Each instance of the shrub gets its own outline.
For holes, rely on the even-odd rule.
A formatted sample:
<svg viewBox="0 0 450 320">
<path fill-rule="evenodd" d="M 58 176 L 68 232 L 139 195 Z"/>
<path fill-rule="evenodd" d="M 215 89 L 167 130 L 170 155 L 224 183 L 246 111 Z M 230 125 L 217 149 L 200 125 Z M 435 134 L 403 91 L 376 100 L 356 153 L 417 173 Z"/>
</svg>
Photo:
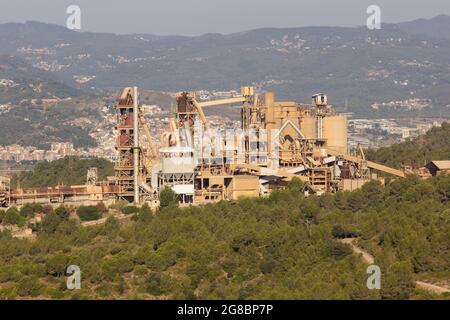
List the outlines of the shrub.
<svg viewBox="0 0 450 320">
<path fill-rule="evenodd" d="M 2 222 L 5 224 L 12 225 L 17 225 L 21 221 L 20 217 L 19 212 L 16 207 L 10 207 L 6 212 Z"/>
<path fill-rule="evenodd" d="M 138 221 L 146 223 L 151 221 L 153 217 L 152 215 L 152 211 L 148 205 L 149 204 L 144 204 L 139 211 Z"/>
<path fill-rule="evenodd" d="M 50 205 L 44 205 L 42 211 L 45 214 L 47 214 L 54 211 L 53 207 Z"/>
<path fill-rule="evenodd" d="M 381 293 L 382 299 L 397 300 L 404 300 L 409 299 L 412 294 L 413 294 L 415 289 L 415 285 L 412 273 L 411 267 L 408 262 L 394 262 L 388 269 L 382 285 Z"/>
<path fill-rule="evenodd" d="M 345 228 L 340 225 L 335 225 L 334 227 L 333 225 L 332 233 L 333 237 L 338 238 L 354 238 L 360 235 L 359 234 L 357 231 L 356 231 L 348 229 Z"/>
<path fill-rule="evenodd" d="M 352 253 L 352 249 L 348 245 L 335 241 L 330 244 L 329 243 L 328 249 L 329 255 L 333 257 L 334 259 L 339 260 Z"/>
<path fill-rule="evenodd" d="M 0 210 L 0 222 L 1 224 L 3 220 L 6 214 L 7 213 L 3 210 Z"/>
<path fill-rule="evenodd" d="M 57 215 L 62 219 L 67 219 L 69 217 L 70 213 L 67 207 L 61 205 L 60 207 L 59 207 L 54 211 L 56 215 Z"/>
<path fill-rule="evenodd" d="M 96 206 L 99 212 L 103 214 L 104 214 L 108 213 L 108 209 L 103 202 L 99 202 Z"/>
<path fill-rule="evenodd" d="M 19 281 L 17 285 L 17 291 L 18 295 L 23 297 L 26 296 L 30 296 L 35 297 L 39 295 L 41 293 L 42 285 L 36 277 L 25 277 Z"/>
<path fill-rule="evenodd" d="M 82 221 L 89 221 L 98 220 L 100 217 L 101 219 L 101 214 L 96 206 L 80 206 L 77 210 L 77 214 Z"/>
<path fill-rule="evenodd" d="M 160 193 L 160 207 L 163 208 L 171 206 L 176 206 L 178 205 L 178 201 L 176 193 L 169 187 L 165 187 Z"/>
<path fill-rule="evenodd" d="M 34 215 L 34 211 L 32 206 L 29 204 L 27 204 L 23 206 L 22 207 L 20 210 L 20 215 L 24 217 L 30 217 Z"/>
<path fill-rule="evenodd" d="M 161 295 L 168 291 L 169 289 L 170 284 L 170 280 L 167 276 L 161 275 L 162 274 L 152 272 L 146 277 L 145 282 L 145 291 L 150 294 L 157 296 Z"/>
<path fill-rule="evenodd" d="M 124 214 L 128 214 L 137 213 L 141 210 L 137 207 L 135 206 L 126 206 L 121 209 L 121 212 Z"/>
<path fill-rule="evenodd" d="M 46 214 L 44 218 L 42 220 L 41 225 L 42 231 L 49 234 L 54 233 L 59 225 L 62 221 L 62 220 L 55 212 L 51 212 L 47 214 Z"/>
<path fill-rule="evenodd" d="M 128 202 L 124 200 L 120 200 L 115 203 L 109 206 L 110 209 L 112 209 L 120 211 L 122 210 L 122 208 L 126 207 L 128 204 Z"/>
</svg>

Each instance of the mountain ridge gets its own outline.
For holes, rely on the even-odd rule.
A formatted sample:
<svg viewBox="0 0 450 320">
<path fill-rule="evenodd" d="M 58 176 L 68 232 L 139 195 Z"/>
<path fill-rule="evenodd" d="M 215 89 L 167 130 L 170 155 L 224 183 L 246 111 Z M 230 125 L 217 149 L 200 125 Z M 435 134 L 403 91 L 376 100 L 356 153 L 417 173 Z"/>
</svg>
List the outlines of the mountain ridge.
<svg viewBox="0 0 450 320">
<path fill-rule="evenodd" d="M 440 26 L 450 20 L 449 16 L 441 16 L 433 19 L 383 25 L 382 30 L 371 31 L 364 27 L 334 27 L 262 28 L 227 34 L 208 33 L 200 36 L 165 36 L 146 34 L 119 35 L 110 33 L 80 32 L 69 30 L 62 26 L 36 22 L 0 24 L 0 38 L 3 44 L 0 53 L 17 56 L 33 66 L 53 75 L 66 85 L 80 90 L 105 89 L 134 85 L 149 89 L 168 92 L 187 90 L 226 90 L 235 89 L 243 85 L 253 85 L 265 90 L 275 91 L 280 99 L 293 99 L 308 103 L 310 95 L 318 91 L 327 92 L 332 102 L 343 111 L 369 116 L 394 116 L 417 112 L 413 110 L 389 108 L 373 109 L 374 104 L 383 105 L 415 99 L 424 100 L 432 107 L 419 111 L 424 115 L 430 115 L 438 111 L 449 112 L 450 98 L 450 76 L 444 71 L 450 69 L 450 39 L 438 35 L 420 34 L 416 33 L 417 26 L 425 22 L 430 26 Z"/>
</svg>

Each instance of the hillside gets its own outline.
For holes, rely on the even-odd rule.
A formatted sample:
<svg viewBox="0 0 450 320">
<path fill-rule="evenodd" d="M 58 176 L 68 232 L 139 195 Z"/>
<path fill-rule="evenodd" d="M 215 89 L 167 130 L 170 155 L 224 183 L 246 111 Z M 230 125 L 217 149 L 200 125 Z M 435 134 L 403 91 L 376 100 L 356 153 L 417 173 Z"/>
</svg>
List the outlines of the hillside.
<svg viewBox="0 0 450 320">
<path fill-rule="evenodd" d="M 450 35 L 447 30 L 450 30 L 450 17 L 447 15 L 439 15 L 432 19 L 420 19 L 408 22 L 400 23 L 399 25 L 402 30 L 412 33 L 415 33 L 420 35 L 424 35 L 436 38 L 442 38 L 450 40 Z"/>
<path fill-rule="evenodd" d="M 424 135 L 414 139 L 387 147 L 383 147 L 376 150 L 368 150 L 366 153 L 367 158 L 373 161 L 381 163 L 398 168 L 403 164 L 408 165 L 415 164 L 421 166 L 423 166 L 430 161 L 435 160 L 450 160 L 450 123 L 446 122 L 442 126 L 433 128 Z"/>
<path fill-rule="evenodd" d="M 62 99 L 72 97 L 87 96 L 88 94 L 63 83 L 54 75 L 50 73 L 34 67 L 29 64 L 24 60 L 16 56 L 4 55 L 0 55 L 0 104 L 21 104 L 30 103 L 34 99 L 53 99 L 58 98 Z"/>
<path fill-rule="evenodd" d="M 201 89 L 218 90 L 236 89 L 242 85 L 256 85 L 263 89 L 276 91 L 280 98 L 309 102 L 311 94 L 318 92 L 327 92 L 333 104 L 346 111 L 350 111 L 366 116 L 394 116 L 435 115 L 437 110 L 448 116 L 450 100 L 450 77 L 447 71 L 450 63 L 450 42 L 443 28 L 449 24 L 450 16 L 441 16 L 430 20 L 421 20 L 397 25 L 393 24 L 384 24 L 382 30 L 370 31 L 366 28 L 312 27 L 281 29 L 269 28 L 253 30 L 228 35 L 210 34 L 194 37 L 139 35 L 121 35 L 79 32 L 73 32 L 63 27 L 35 22 L 0 25 L 1 53 L 19 57 L 35 68 L 55 76 L 68 86 L 85 90 L 115 88 L 136 84 L 143 88 L 162 91 L 197 90 Z M 405 100 L 407 106 L 410 99 L 419 99 L 423 108 L 409 111 L 406 107 L 372 109 L 372 105 Z"/>
<path fill-rule="evenodd" d="M 448 285 L 450 265 L 448 260 L 450 231 L 448 222 L 450 191 L 450 176 L 421 181 L 411 178 L 398 180 L 385 187 L 374 181 L 353 192 L 340 192 L 334 195 L 304 197 L 299 191 L 297 182 L 291 183 L 288 190 L 274 192 L 268 199 L 243 199 L 237 202 L 223 202 L 202 207 L 178 208 L 169 205 L 153 216 L 145 205 L 128 223 L 120 223 L 114 218 L 109 218 L 105 224 L 92 227 L 81 227 L 78 221 L 69 217 L 70 208 L 54 211 L 45 207 L 46 215 L 41 224 L 33 227 L 39 231 L 36 240 L 21 240 L 12 238 L 7 231 L 0 233 L 0 298 L 109 299 L 344 299 L 426 299 L 438 297 L 414 289 L 414 279 L 436 280 L 442 285 Z M 367 290 L 366 266 L 361 258 L 353 254 L 349 246 L 341 243 L 339 239 L 350 236 L 359 236 L 359 243 L 374 255 L 376 264 L 380 266 L 383 277 L 381 290 Z M 66 290 L 65 266 L 77 264 L 82 272 L 82 289 L 73 291 Z M 6 225 L 17 212 L 8 211 L 0 215 Z M 43 208 L 27 208 L 23 213 L 28 215 Z"/>
<path fill-rule="evenodd" d="M 98 167 L 98 172 L 99 180 L 105 180 L 107 176 L 111 176 L 114 175 L 113 163 L 104 159 L 80 159 L 76 157 L 68 157 L 50 162 L 41 162 L 36 165 L 32 171 L 24 172 L 13 175 L 11 182 L 11 187 L 16 188 L 20 186 L 21 188 L 44 187 L 50 187 L 60 185 L 68 186 L 75 185 L 82 185 L 86 183 L 87 170 L 91 167 Z"/>
</svg>

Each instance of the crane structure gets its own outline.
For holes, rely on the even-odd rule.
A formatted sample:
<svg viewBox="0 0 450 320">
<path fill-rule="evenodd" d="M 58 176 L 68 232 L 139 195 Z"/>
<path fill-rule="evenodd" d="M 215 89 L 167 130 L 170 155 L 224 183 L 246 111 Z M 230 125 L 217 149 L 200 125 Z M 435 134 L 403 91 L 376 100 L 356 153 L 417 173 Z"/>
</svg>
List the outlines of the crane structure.
<svg viewBox="0 0 450 320">
<path fill-rule="evenodd" d="M 123 90 L 116 108 L 117 123 L 115 128 L 117 131 L 116 149 L 118 154 L 115 166 L 115 176 L 116 184 L 120 187 L 117 197 L 138 204 L 144 201 L 149 201 L 153 200 L 156 194 L 149 184 L 149 179 L 151 179 L 151 170 L 155 161 L 157 156 L 148 124 L 144 121 L 138 98 L 138 91 L 137 87 L 128 87 Z M 146 137 L 146 146 L 144 143 L 144 139 L 140 139 L 140 132 L 143 131 Z"/>
</svg>

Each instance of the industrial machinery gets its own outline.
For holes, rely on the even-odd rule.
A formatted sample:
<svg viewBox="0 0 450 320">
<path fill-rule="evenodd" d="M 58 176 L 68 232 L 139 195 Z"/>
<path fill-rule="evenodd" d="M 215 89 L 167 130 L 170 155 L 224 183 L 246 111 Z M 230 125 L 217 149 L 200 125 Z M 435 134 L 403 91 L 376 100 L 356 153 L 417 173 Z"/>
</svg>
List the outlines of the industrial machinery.
<svg viewBox="0 0 450 320">
<path fill-rule="evenodd" d="M 118 197 L 125 200 L 136 203 L 153 200 L 156 194 L 149 184 L 151 177 L 151 170 L 154 159 L 154 148 L 148 125 L 143 119 L 138 100 L 138 89 L 129 87 L 124 89 L 122 94 L 116 107 L 117 121 L 116 129 L 118 133 L 116 148 L 118 155 L 115 167 L 117 185 L 119 186 L 120 190 Z M 147 140 L 145 144 L 143 139 L 139 139 L 141 130 L 145 132 Z"/>
<path fill-rule="evenodd" d="M 273 92 L 257 93 L 253 87 L 242 87 L 240 96 L 226 99 L 199 102 L 195 92 L 182 92 L 176 95 L 176 112 L 169 120 L 169 128 L 161 135 L 158 147 L 152 138 L 150 128 L 141 111 L 137 86 L 124 89 L 116 106 L 116 140 L 117 160 L 115 164 L 115 175 L 104 182 L 98 182 L 96 168 L 92 168 L 87 172 L 87 185 L 81 186 L 9 190 L 9 181 L 0 178 L 0 205 L 11 203 L 22 204 L 31 202 L 52 203 L 70 202 L 91 203 L 123 199 L 136 204 L 149 203 L 152 207 L 159 206 L 159 193 L 168 186 L 175 192 L 181 204 L 202 204 L 223 200 L 235 200 L 243 196 L 248 197 L 266 196 L 276 189 L 285 187 L 291 179 L 297 178 L 304 182 L 304 192 L 308 194 L 319 194 L 341 190 L 353 190 L 374 179 L 379 179 L 372 169 L 404 178 L 404 172 L 366 160 L 362 148 L 353 153 L 349 153 L 347 141 L 347 118 L 336 113 L 324 93 L 312 95 L 312 104 L 300 104 L 294 101 L 276 101 Z M 217 107 L 229 104 L 239 107 L 241 112 L 241 127 L 237 130 L 219 130 L 212 128 L 204 112 L 204 108 Z"/>
<path fill-rule="evenodd" d="M 9 202 L 10 190 L 10 178 L 0 176 L 0 207 L 6 207 L 10 201 Z"/>
<path fill-rule="evenodd" d="M 136 89 L 126 88 L 117 107 L 119 124 L 125 119 L 126 125 L 118 125 L 119 136 L 117 148 L 120 154 L 116 172 L 117 182 L 123 192 L 118 196 L 129 200 L 136 191 L 151 192 L 154 197 L 165 187 L 172 188 L 182 204 L 199 204 L 222 200 L 235 200 L 242 196 L 265 196 L 274 189 L 284 187 L 293 177 L 304 181 L 306 193 L 321 193 L 356 189 L 377 176 L 371 172 L 371 168 L 402 177 L 404 172 L 364 160 L 364 155 L 349 155 L 347 140 L 347 120 L 345 116 L 336 114 L 323 93 L 312 95 L 312 105 L 302 105 L 292 101 L 275 101 L 274 93 L 256 94 L 254 87 L 242 87 L 240 96 L 227 99 L 198 102 L 194 92 L 182 92 L 176 95 L 177 106 L 175 115 L 170 119 L 168 130 L 161 135 L 159 154 L 153 145 L 145 147 L 139 141 L 139 127 L 145 128 L 145 122 L 139 115 L 140 123 L 132 121 L 133 115 L 140 112 L 137 102 Z M 226 132 L 217 132 L 210 126 L 203 109 L 227 104 L 239 105 L 241 109 L 241 129 L 231 135 Z M 142 202 L 148 196 L 134 195 L 134 202 Z M 147 139 L 151 143 L 150 132 Z"/>
</svg>

